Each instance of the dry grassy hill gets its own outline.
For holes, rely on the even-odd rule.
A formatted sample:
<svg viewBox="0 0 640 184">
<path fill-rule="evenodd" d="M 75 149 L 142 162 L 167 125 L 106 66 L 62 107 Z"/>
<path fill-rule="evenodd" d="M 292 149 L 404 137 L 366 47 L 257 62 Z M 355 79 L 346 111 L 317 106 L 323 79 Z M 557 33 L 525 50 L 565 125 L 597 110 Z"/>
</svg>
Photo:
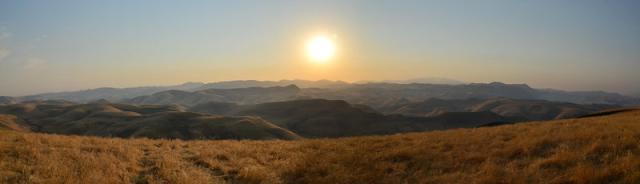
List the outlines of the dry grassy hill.
<svg viewBox="0 0 640 184">
<path fill-rule="evenodd" d="M 218 115 L 233 116 L 255 116 L 260 117 L 278 126 L 289 130 L 303 137 L 310 138 L 329 138 L 372 135 L 390 135 L 390 134 L 459 128 L 469 128 L 494 123 L 507 122 L 504 118 L 491 112 L 466 112 L 444 113 L 438 116 L 430 117 L 411 117 L 400 115 L 386 115 L 379 113 L 365 105 L 353 105 L 341 100 L 310 99 L 274 102 L 249 105 L 238 105 L 226 103 L 214 102 L 200 104 L 188 109 L 188 111 Z"/>
<path fill-rule="evenodd" d="M 600 111 L 620 107 L 615 105 L 595 104 L 577 104 L 562 102 L 557 102 L 541 100 L 521 99 L 514 99 L 499 97 L 480 99 L 476 98 L 466 99 L 439 99 L 435 98 L 429 99 L 419 102 L 401 104 L 396 107 L 388 107 L 386 113 L 419 116 L 436 116 L 448 112 L 492 112 L 504 117 L 517 121 L 537 121 L 559 119 L 574 118 L 583 115 L 593 113 Z"/>
<path fill-rule="evenodd" d="M 640 111 L 635 110 L 594 117 L 517 124 L 495 127 L 414 133 L 401 135 L 291 141 L 195 141 L 132 139 L 116 139 L 24 133 L 13 131 L 0 130 L 0 183 L 640 183 Z"/>
<path fill-rule="evenodd" d="M 278 139 L 299 139 L 298 135 L 275 125 L 258 117 L 226 117 L 189 112 L 185 112 L 178 106 L 146 105 L 137 105 L 102 103 L 76 104 L 66 104 L 34 102 L 0 106 L 0 129 L 7 129 L 69 135 L 81 135 L 130 138 L 135 137 L 178 139 L 186 140 L 195 139 L 250 139 L 255 140 Z"/>
<path fill-rule="evenodd" d="M 17 131 L 26 132 L 30 131 L 30 128 L 26 123 L 15 116 L 12 115 L 0 114 L 0 130 L 12 130 Z"/>
</svg>

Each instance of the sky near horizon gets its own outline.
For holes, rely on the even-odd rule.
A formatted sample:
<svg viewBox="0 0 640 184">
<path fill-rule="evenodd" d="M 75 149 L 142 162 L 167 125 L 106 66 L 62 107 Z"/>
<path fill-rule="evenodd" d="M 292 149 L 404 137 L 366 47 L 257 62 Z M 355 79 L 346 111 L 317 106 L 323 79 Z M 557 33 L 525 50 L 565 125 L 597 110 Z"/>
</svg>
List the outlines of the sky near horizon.
<svg viewBox="0 0 640 184">
<path fill-rule="evenodd" d="M 444 0 L 440 1 L 412 0 L 390 1 L 362 0 L 296 1 L 273 0 L 217 1 L 124 0 L 102 1 L 82 0 L 38 1 L 34 0 L 0 0 L 0 95 L 24 95 L 45 92 L 75 90 L 102 87 L 121 87 L 176 84 L 189 81 L 206 82 L 233 80 L 325 79 L 350 81 L 373 80 L 392 80 L 431 77 L 449 78 L 469 82 L 486 82 L 525 83 L 537 88 L 551 88 L 569 90 L 601 90 L 625 93 L 640 93 L 640 1 L 630 0 L 608 1 L 603 0 L 473 1 Z M 304 51 L 305 42 L 318 33 L 329 34 L 335 37 L 336 55 L 325 64 L 309 62 Z"/>
</svg>

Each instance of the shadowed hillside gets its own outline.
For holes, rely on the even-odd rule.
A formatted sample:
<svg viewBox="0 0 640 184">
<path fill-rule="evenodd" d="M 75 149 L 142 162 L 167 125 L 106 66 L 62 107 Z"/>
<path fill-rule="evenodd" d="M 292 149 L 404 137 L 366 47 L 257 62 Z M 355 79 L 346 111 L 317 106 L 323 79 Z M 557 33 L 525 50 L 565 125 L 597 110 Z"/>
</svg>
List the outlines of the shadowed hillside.
<svg viewBox="0 0 640 184">
<path fill-rule="evenodd" d="M 614 105 L 586 105 L 540 100 L 512 99 L 506 98 L 491 98 L 487 99 L 453 99 L 449 100 L 439 99 L 429 99 L 421 102 L 401 104 L 387 107 L 387 113 L 420 116 L 436 116 L 446 112 L 492 112 L 505 117 L 515 120 L 523 121 L 542 120 L 560 119 L 577 117 L 591 113 L 618 107 Z"/>
<path fill-rule="evenodd" d="M 0 131 L 0 183 L 346 183 L 548 183 L 639 183 L 640 177 L 640 111 L 636 110 L 596 117 L 526 123 L 496 127 L 427 132 L 388 136 L 376 136 L 352 138 L 291 141 L 193 141 L 133 139 L 114 139 Z"/>
<path fill-rule="evenodd" d="M 259 116 L 281 127 L 286 128 L 304 137 L 337 137 L 367 135 L 378 135 L 431 130 L 437 130 L 455 128 L 467 128 L 474 127 L 489 123 L 502 122 L 509 120 L 490 112 L 465 112 L 434 117 L 408 117 L 400 115 L 384 115 L 362 105 L 353 105 L 341 100 L 307 99 L 279 102 L 275 102 L 252 105 L 238 105 L 214 102 L 202 104 L 189 108 L 189 111 L 223 115 L 242 116 Z"/>
<path fill-rule="evenodd" d="M 184 107 L 180 105 L 136 105 L 112 103 L 102 100 L 86 104 L 78 104 L 61 100 L 38 101 L 0 106 L 0 114 L 15 115 L 17 122 L 7 123 L 7 127 L 16 127 L 19 123 L 27 126 L 30 131 L 62 134 L 119 137 L 175 138 L 184 139 L 295 139 L 299 136 L 310 138 L 342 137 L 372 135 L 384 135 L 400 133 L 500 125 L 526 121 L 568 118 L 588 114 L 610 106 L 606 105 L 582 105 L 534 100 L 517 100 L 502 98 L 485 99 L 449 100 L 430 99 L 419 103 L 410 103 L 398 106 L 396 111 L 390 114 L 383 114 L 365 105 L 353 105 L 341 100 L 309 99 L 241 105 L 225 102 L 206 102 L 190 107 Z M 255 90 L 264 92 L 275 91 L 273 96 L 284 97 L 282 91 L 296 92 L 297 88 L 291 87 L 258 88 L 254 89 L 248 88 L 217 90 L 210 90 L 228 99 L 236 95 L 252 97 L 250 94 L 257 94 Z M 177 94 L 188 93 L 180 91 L 168 91 L 155 94 L 147 98 L 159 98 L 170 92 L 170 98 L 182 98 L 182 102 L 199 101 Z M 241 98 L 260 101 L 264 94 L 257 98 Z"/>
<path fill-rule="evenodd" d="M 299 138 L 296 134 L 272 124 L 258 117 L 224 117 L 188 112 L 184 112 L 180 106 L 162 106 L 146 105 L 142 106 L 121 104 L 98 103 L 82 104 L 58 104 L 38 103 L 34 102 L 4 106 L 0 106 L 0 114 L 11 114 L 6 116 L 15 119 L 14 123 L 8 120 L 7 127 L 15 127 L 19 124 L 25 124 L 29 126 L 29 130 L 38 132 L 77 135 L 86 135 L 112 137 L 144 137 L 153 138 L 190 139 L 295 139 Z"/>
</svg>

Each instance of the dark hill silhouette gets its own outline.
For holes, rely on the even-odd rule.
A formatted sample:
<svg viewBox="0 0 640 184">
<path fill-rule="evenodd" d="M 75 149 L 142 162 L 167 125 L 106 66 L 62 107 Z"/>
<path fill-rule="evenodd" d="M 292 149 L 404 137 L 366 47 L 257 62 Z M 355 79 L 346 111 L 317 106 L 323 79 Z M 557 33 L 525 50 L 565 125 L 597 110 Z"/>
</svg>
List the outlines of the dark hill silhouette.
<svg viewBox="0 0 640 184">
<path fill-rule="evenodd" d="M 47 100 L 58 99 L 71 101 L 81 103 L 85 103 L 103 99 L 114 102 L 137 97 L 151 95 L 158 92 L 175 90 L 191 92 L 209 89 L 231 89 L 240 88 L 263 87 L 263 88 L 272 87 L 294 85 L 306 88 L 333 88 L 347 86 L 351 84 L 340 81 L 320 80 L 316 81 L 304 80 L 291 80 L 269 81 L 245 80 L 236 80 L 234 81 L 225 81 L 209 83 L 193 82 L 188 82 L 180 85 L 164 86 L 150 86 L 123 88 L 104 87 L 100 88 L 75 91 L 46 93 L 17 97 L 18 101 Z M 0 104 L 2 103 L 0 96 Z"/>
<path fill-rule="evenodd" d="M 610 109 L 602 111 L 584 115 L 577 117 L 580 118 L 587 118 L 592 117 L 607 116 L 612 115 L 629 112 L 634 111 L 639 111 L 640 109 L 640 107 L 635 107 L 631 108 L 624 108 Z"/>
<path fill-rule="evenodd" d="M 20 101 L 45 100 L 50 100 L 54 99 L 61 100 L 66 100 L 76 102 L 84 103 L 102 99 L 113 101 L 117 101 L 144 95 L 147 95 L 162 91 L 171 90 L 191 90 L 199 87 L 203 85 L 203 83 L 197 83 L 190 82 L 172 86 L 151 86 L 143 87 L 121 88 L 115 88 L 107 87 L 76 91 L 64 92 L 46 93 L 19 97 Z"/>
<path fill-rule="evenodd" d="M 176 104 L 186 106 L 191 106 L 208 102 L 229 102 L 241 104 L 250 104 L 289 100 L 303 98 L 299 95 L 300 89 L 294 85 L 288 85 L 290 86 L 264 87 L 237 88 L 233 89 L 209 89 L 192 92 L 175 90 L 159 92 L 148 96 L 142 96 L 123 101 L 124 103 L 141 104 L 150 104 L 159 105 Z"/>
<path fill-rule="evenodd" d="M 340 81 L 320 80 L 316 81 L 304 80 L 291 80 L 269 81 L 247 80 L 237 80 L 233 81 L 226 81 L 210 83 L 205 84 L 195 90 L 216 89 L 231 89 L 238 88 L 261 87 L 268 87 L 285 86 L 294 85 L 303 88 L 336 88 L 349 86 L 351 84 L 346 82 Z"/>
<path fill-rule="evenodd" d="M 640 105 L 640 99 L 621 95 L 616 93 L 598 92 L 571 92 L 555 90 L 539 89 L 532 88 L 525 84 L 507 84 L 496 82 L 491 83 L 479 83 L 455 85 L 437 84 L 422 84 L 414 83 L 410 84 L 378 83 L 356 84 L 341 88 L 311 89 L 303 89 L 303 95 L 315 98 L 331 99 L 338 100 L 344 100 L 354 104 L 363 104 L 368 105 L 380 111 L 384 111 L 389 104 L 396 104 L 400 102 L 393 102 L 398 101 L 418 102 L 432 98 L 449 99 L 465 99 L 474 98 L 483 99 L 501 97 L 517 99 L 544 100 L 582 104 L 608 104 L 628 106 L 631 105 Z"/>
<path fill-rule="evenodd" d="M 466 82 L 461 81 L 453 79 L 437 77 L 424 77 L 422 78 L 417 78 L 402 80 L 392 80 L 372 81 L 366 81 L 368 80 L 355 82 L 356 83 L 364 84 L 365 83 L 389 83 L 408 84 L 414 83 L 429 84 L 449 84 L 454 85 L 461 84 L 465 84 Z"/>
<path fill-rule="evenodd" d="M 262 101 L 255 95 L 247 99 L 242 99 L 214 96 L 221 90 L 244 88 L 270 88 L 280 86 L 294 85 L 301 88 L 298 95 L 304 97 L 343 100 L 353 104 L 364 104 L 380 111 L 389 104 L 393 104 L 396 100 L 418 102 L 432 98 L 451 99 L 485 98 L 500 97 L 519 99 L 544 100 L 582 104 L 610 104 L 626 106 L 635 106 L 640 105 L 640 98 L 625 96 L 620 94 L 600 91 L 565 91 L 549 89 L 538 89 L 532 88 L 525 84 L 506 84 L 498 82 L 486 83 L 458 84 L 428 84 L 417 81 L 417 83 L 399 84 L 400 81 L 385 83 L 350 83 L 339 81 L 322 80 L 318 81 L 296 80 L 266 81 L 247 80 L 245 81 L 227 81 L 211 83 L 186 83 L 181 85 L 156 87 L 116 88 L 102 88 L 80 91 L 49 93 L 20 97 L 16 98 L 18 102 L 34 100 L 43 100 L 60 99 L 84 103 L 102 99 L 115 102 L 142 96 L 150 97 L 157 92 L 159 97 L 146 100 L 152 104 L 185 104 L 196 105 L 195 102 L 217 101 L 244 104 L 270 102 L 263 100 L 271 97 L 265 96 Z M 212 95 L 199 92 L 213 89 Z M 182 96 L 188 99 L 170 98 L 175 95 Z M 275 98 L 269 101 L 292 100 Z"/>
</svg>

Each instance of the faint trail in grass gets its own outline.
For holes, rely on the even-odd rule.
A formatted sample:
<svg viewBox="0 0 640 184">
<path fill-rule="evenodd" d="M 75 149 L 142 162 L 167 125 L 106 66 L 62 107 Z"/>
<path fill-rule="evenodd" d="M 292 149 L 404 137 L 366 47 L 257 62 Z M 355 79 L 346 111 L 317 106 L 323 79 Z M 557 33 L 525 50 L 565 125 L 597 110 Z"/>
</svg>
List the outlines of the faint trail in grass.
<svg viewBox="0 0 640 184">
<path fill-rule="evenodd" d="M 139 163 L 142 168 L 141 170 L 136 177 L 134 181 L 137 184 L 148 184 L 151 178 L 160 178 L 154 175 L 158 169 L 155 165 L 153 161 L 150 157 L 152 150 L 148 147 L 146 147 L 142 149 L 143 153 L 143 157 L 140 159 Z M 157 149 L 157 146 L 154 148 L 152 149 Z"/>
<path fill-rule="evenodd" d="M 214 177 L 223 179 L 225 182 L 230 183 L 235 183 L 235 176 L 238 174 L 234 172 L 232 173 L 225 174 L 224 170 L 220 168 L 212 166 L 212 165 L 204 161 L 200 156 L 193 152 L 188 150 L 183 150 L 182 152 L 183 158 L 186 162 L 190 163 L 195 166 L 193 167 L 199 168 L 205 171 L 210 174 Z"/>
</svg>

